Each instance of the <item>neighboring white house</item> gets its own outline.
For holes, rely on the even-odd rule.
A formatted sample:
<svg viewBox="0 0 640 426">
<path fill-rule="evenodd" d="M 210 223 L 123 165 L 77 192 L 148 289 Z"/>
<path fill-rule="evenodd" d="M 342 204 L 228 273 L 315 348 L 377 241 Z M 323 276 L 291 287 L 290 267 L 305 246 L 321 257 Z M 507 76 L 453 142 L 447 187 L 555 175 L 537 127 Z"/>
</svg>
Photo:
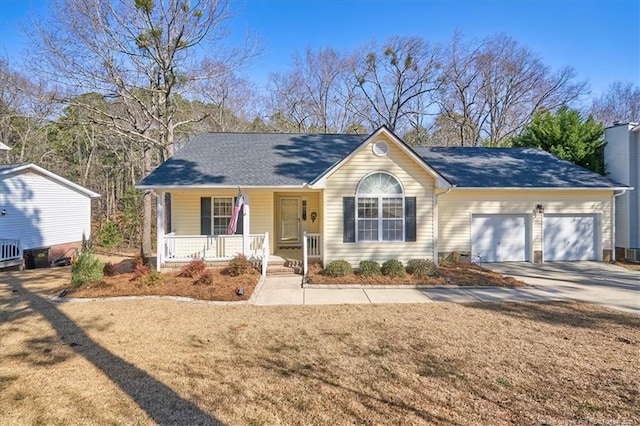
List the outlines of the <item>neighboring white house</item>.
<svg viewBox="0 0 640 426">
<path fill-rule="evenodd" d="M 605 129 L 605 159 L 606 169 L 610 178 L 634 188 L 616 197 L 615 210 L 616 208 L 615 221 L 616 230 L 615 235 L 616 257 L 640 261 L 640 123 L 621 123 Z"/>
<path fill-rule="evenodd" d="M 23 251 L 49 248 L 49 259 L 38 259 L 48 262 L 66 254 L 79 245 L 83 238 L 89 238 L 91 231 L 91 199 L 100 195 L 32 163 L 22 164 L 0 165 L 0 261 L 19 257 L 15 247 L 18 242 Z"/>
</svg>

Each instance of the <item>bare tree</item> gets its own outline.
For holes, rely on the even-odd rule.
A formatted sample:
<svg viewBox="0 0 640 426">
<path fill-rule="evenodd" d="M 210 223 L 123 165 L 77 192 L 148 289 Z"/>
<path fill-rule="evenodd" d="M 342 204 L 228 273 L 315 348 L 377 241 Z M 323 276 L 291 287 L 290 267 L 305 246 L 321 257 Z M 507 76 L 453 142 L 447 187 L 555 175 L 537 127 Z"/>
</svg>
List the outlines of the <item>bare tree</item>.
<svg viewBox="0 0 640 426">
<path fill-rule="evenodd" d="M 13 148 L 10 152 L 6 153 L 7 161 L 16 162 L 42 161 L 46 153 L 46 126 L 53 112 L 53 105 L 44 83 L 36 81 L 13 69 L 10 65 L 8 60 L 0 59 L 0 141 Z"/>
<path fill-rule="evenodd" d="M 410 38 L 395 37 L 389 40 L 379 48 L 375 43 L 368 49 L 368 53 L 359 61 L 353 72 L 354 86 L 358 88 L 362 98 L 357 110 L 363 120 L 367 121 L 372 129 L 384 124 L 392 130 L 409 129 L 411 120 L 415 125 L 420 125 L 419 118 L 429 114 L 431 105 L 435 102 L 433 96 L 438 90 L 442 82 L 439 71 L 441 66 L 441 49 L 437 46 L 431 46 L 421 38 L 414 37 Z"/>
<path fill-rule="evenodd" d="M 354 59 L 352 55 L 341 55 L 333 49 L 328 48 L 315 52 L 310 49 L 306 50 L 303 56 L 298 54 L 294 55 L 293 69 L 289 73 L 271 74 L 269 84 L 270 98 L 268 107 L 276 114 L 275 118 L 280 120 L 282 125 L 288 123 L 294 130 L 304 132 L 313 131 L 326 132 L 346 132 L 355 121 L 353 101 L 353 92 L 349 90 L 347 77 Z"/>
<path fill-rule="evenodd" d="M 449 119 L 452 124 L 446 127 L 457 127 L 461 145 L 476 145 L 485 144 L 498 145 L 508 143 L 509 138 L 516 136 L 531 119 L 535 112 L 541 109 L 553 110 L 586 94 L 587 86 L 585 82 L 576 82 L 574 69 L 567 67 L 554 72 L 535 54 L 528 49 L 519 45 L 514 39 L 503 34 L 499 34 L 490 37 L 477 44 L 464 44 L 459 35 L 454 36 L 444 71 L 444 84 L 440 99 L 440 108 L 444 118 Z"/>
<path fill-rule="evenodd" d="M 618 81 L 611 84 L 605 92 L 599 97 L 593 100 L 590 111 L 594 118 L 606 126 L 611 126 L 615 121 L 626 122 L 640 122 L 640 86 L 634 84 L 630 82 L 624 82 Z"/>
<path fill-rule="evenodd" d="M 236 69 L 250 56 L 250 50 L 223 51 L 217 43 L 224 35 L 222 25 L 229 15 L 227 0 L 57 0 L 50 7 L 50 19 L 35 22 L 31 36 L 32 52 L 31 68 L 63 89 L 60 101 L 86 109 L 95 113 L 92 117 L 102 125 L 140 145 L 143 159 L 143 174 L 150 173 L 155 158 L 161 160 L 172 154 L 176 129 L 202 117 L 190 117 L 177 122 L 175 98 L 179 94 L 194 95 L 196 83 L 217 77 L 220 70 L 205 67 L 207 63 L 195 60 L 214 50 L 221 55 L 216 60 L 225 64 L 225 71 Z M 151 194 L 147 192 L 144 197 L 142 244 L 142 253 L 145 257 L 151 254 Z M 97 110 L 91 103 L 85 103 L 76 95 L 87 92 L 96 92 L 111 100 L 116 107 Z"/>
</svg>

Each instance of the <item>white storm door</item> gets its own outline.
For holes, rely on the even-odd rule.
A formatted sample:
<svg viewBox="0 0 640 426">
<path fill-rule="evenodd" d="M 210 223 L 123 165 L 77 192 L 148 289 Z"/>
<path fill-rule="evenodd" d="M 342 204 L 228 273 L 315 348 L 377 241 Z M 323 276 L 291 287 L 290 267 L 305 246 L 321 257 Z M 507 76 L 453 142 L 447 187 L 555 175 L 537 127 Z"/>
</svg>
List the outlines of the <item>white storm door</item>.
<svg viewBox="0 0 640 426">
<path fill-rule="evenodd" d="M 543 261 L 598 260 L 596 252 L 596 241 L 597 237 L 596 218 L 594 215 L 545 215 L 543 219 Z"/>
<path fill-rule="evenodd" d="M 300 243 L 300 197 L 282 197 L 280 200 L 280 243 Z"/>
<path fill-rule="evenodd" d="M 472 215 L 471 235 L 472 239 L 472 258 L 479 256 L 483 262 L 523 261 L 527 260 L 527 215 Z"/>
</svg>

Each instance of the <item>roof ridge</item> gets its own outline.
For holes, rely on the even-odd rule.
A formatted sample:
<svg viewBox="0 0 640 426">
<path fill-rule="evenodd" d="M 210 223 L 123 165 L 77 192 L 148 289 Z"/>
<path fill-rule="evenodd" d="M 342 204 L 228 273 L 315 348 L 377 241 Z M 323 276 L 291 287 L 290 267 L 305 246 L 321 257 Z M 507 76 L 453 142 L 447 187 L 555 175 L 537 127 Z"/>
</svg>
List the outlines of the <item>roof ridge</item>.
<svg viewBox="0 0 640 426">
<path fill-rule="evenodd" d="M 315 133 L 281 132 L 250 132 L 246 131 L 242 132 L 215 132 L 211 131 L 209 132 L 202 132 L 189 137 L 188 138 L 196 137 L 200 135 L 212 134 L 216 134 L 218 135 L 222 134 L 239 135 L 286 135 L 290 136 L 293 135 L 316 136 L 363 136 L 368 137 L 368 134 L 360 133 Z"/>
</svg>

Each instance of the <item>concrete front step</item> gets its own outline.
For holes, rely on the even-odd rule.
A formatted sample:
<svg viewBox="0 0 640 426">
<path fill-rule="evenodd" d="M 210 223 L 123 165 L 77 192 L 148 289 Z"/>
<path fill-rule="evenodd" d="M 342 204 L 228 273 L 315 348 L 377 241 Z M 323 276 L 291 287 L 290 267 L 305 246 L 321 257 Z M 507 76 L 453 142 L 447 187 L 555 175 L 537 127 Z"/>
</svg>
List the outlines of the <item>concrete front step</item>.
<svg viewBox="0 0 640 426">
<path fill-rule="evenodd" d="M 292 275 L 290 276 L 298 275 L 298 276 L 302 274 L 302 267 L 297 267 L 293 268 L 284 266 L 276 265 L 272 265 L 270 264 L 267 269 L 267 275 Z"/>
</svg>

